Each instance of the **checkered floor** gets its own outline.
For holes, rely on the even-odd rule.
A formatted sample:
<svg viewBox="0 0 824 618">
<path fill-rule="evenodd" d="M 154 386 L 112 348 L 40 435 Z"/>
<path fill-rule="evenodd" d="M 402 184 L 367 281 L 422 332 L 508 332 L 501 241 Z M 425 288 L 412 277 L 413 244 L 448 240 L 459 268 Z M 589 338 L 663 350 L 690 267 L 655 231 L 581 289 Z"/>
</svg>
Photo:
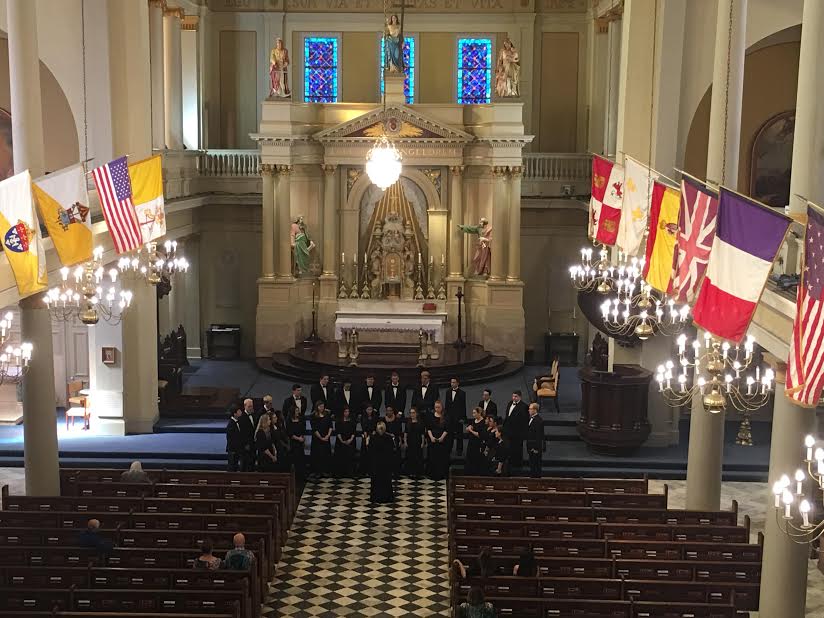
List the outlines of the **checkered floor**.
<svg viewBox="0 0 824 618">
<path fill-rule="evenodd" d="M 263 617 L 307 617 L 338 618 L 342 616 L 383 616 L 406 617 L 449 616 L 448 553 L 445 482 L 425 479 L 418 480 L 403 478 L 398 481 L 395 504 L 388 505 L 372 505 L 369 500 L 370 479 L 325 479 L 307 481 L 278 570 L 278 576 L 270 586 L 270 595 L 262 610 Z"/>
</svg>

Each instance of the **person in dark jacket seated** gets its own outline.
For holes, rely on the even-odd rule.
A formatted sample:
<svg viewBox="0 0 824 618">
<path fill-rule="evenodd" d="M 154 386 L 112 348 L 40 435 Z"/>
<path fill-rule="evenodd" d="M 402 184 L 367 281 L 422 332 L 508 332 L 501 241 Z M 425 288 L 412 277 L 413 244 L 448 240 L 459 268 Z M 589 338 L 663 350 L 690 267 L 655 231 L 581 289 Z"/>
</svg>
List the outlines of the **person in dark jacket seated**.
<svg viewBox="0 0 824 618">
<path fill-rule="evenodd" d="M 233 549 L 226 552 L 223 563 L 223 568 L 231 570 L 249 570 L 255 559 L 253 552 L 249 550 L 245 549 L 245 536 L 241 533 L 236 533 L 233 538 Z"/>
<path fill-rule="evenodd" d="M 221 565 L 221 559 L 213 555 L 213 548 L 211 542 L 205 541 L 201 546 L 201 554 L 194 562 L 194 568 L 198 569 L 213 570 L 219 569 Z"/>
<path fill-rule="evenodd" d="M 90 519 L 87 523 L 87 528 L 79 534 L 78 541 L 79 546 L 83 547 L 96 549 L 100 554 L 109 554 L 113 548 L 113 542 L 101 536 L 99 531 L 100 523 L 98 519 Z"/>
</svg>

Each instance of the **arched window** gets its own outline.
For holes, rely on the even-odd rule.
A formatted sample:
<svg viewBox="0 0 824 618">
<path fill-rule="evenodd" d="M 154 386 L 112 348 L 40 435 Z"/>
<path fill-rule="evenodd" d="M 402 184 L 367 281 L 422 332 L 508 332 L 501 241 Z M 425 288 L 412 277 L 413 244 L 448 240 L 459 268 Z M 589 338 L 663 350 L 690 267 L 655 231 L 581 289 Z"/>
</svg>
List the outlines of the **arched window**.
<svg viewBox="0 0 824 618">
<path fill-rule="evenodd" d="M 750 196 L 773 207 L 782 208 L 790 202 L 790 182 L 795 122 L 795 111 L 787 111 L 770 118 L 757 133 L 753 142 L 751 157 Z"/>
<path fill-rule="evenodd" d="M 492 75 L 492 40 L 488 38 L 459 38 L 457 44 L 457 99 L 459 104 L 483 104 L 490 103 L 491 97 Z"/>
<path fill-rule="evenodd" d="M 338 101 L 338 77 L 339 43 L 338 38 L 333 36 L 307 36 L 304 40 L 304 102 L 323 103 L 334 103 Z"/>
<path fill-rule="evenodd" d="M 415 75 L 416 53 L 416 39 L 414 35 L 404 34 L 404 43 L 402 52 L 403 56 L 405 78 L 404 81 L 404 93 L 407 104 L 413 104 L 415 97 Z M 381 37 L 380 42 L 380 93 L 382 98 L 384 93 L 385 83 L 384 73 L 386 64 L 385 38 Z"/>
</svg>

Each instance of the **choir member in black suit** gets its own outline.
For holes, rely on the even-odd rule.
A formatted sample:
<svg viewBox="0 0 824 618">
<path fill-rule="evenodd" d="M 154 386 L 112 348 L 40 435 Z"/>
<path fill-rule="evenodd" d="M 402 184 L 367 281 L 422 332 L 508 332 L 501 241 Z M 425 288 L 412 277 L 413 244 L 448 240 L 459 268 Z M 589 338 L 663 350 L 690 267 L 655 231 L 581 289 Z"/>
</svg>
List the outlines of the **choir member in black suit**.
<svg viewBox="0 0 824 618">
<path fill-rule="evenodd" d="M 357 421 L 361 411 L 358 407 L 357 397 L 352 388 L 352 383 L 350 378 L 344 378 L 342 386 L 335 394 L 336 403 L 332 407 L 338 414 L 342 411 L 344 407 L 349 407 L 353 420 Z"/>
<path fill-rule="evenodd" d="M 371 439 L 376 429 L 376 425 L 379 419 L 377 414 L 371 404 L 367 404 L 363 414 L 360 420 L 362 435 L 361 447 L 360 468 L 362 473 L 369 474 L 370 469 L 370 447 Z"/>
<path fill-rule="evenodd" d="M 465 474 L 470 475 L 483 475 L 485 468 L 485 461 L 483 452 L 485 444 L 486 434 L 486 421 L 481 408 L 477 407 L 472 410 L 473 417 L 473 421 L 466 426 L 466 431 L 468 440 L 467 445 L 467 453 L 465 463 Z"/>
<path fill-rule="evenodd" d="M 292 409 L 298 409 L 303 417 L 309 413 L 307 405 L 307 398 L 302 395 L 302 387 L 298 384 L 293 384 L 292 389 L 292 394 L 283 401 L 282 409 L 287 418 L 292 418 Z"/>
<path fill-rule="evenodd" d="M 349 407 L 344 407 L 335 424 L 336 436 L 334 454 L 334 465 L 335 475 L 341 477 L 350 477 L 354 472 L 354 462 L 356 450 L 355 433 L 355 421 L 352 419 Z"/>
<path fill-rule="evenodd" d="M 497 417 L 498 412 L 496 403 L 491 398 L 492 392 L 490 388 L 485 388 L 482 393 L 482 397 L 478 405 L 483 410 L 484 416 L 489 417 L 488 416 Z"/>
<path fill-rule="evenodd" d="M 503 431 L 509 443 L 510 455 L 510 464 L 511 468 L 516 469 L 521 467 L 523 462 L 523 443 L 526 436 L 529 415 L 527 405 L 522 399 L 520 390 L 513 391 L 511 401 L 508 403 L 504 412 L 503 425 Z"/>
<path fill-rule="evenodd" d="M 274 435 L 272 429 L 270 417 L 266 414 L 262 414 L 258 422 L 257 430 L 255 436 L 255 442 L 257 458 L 257 469 L 261 472 L 273 472 L 277 471 L 278 456 L 276 448 Z"/>
<path fill-rule="evenodd" d="M 386 427 L 387 434 L 391 436 L 395 445 L 395 460 L 393 473 L 396 477 L 400 472 L 401 454 L 401 447 L 403 439 L 403 428 L 402 421 L 391 406 L 387 406 L 384 419 L 382 419 Z"/>
<path fill-rule="evenodd" d="M 428 472 L 430 477 L 434 480 L 440 480 L 445 479 L 448 475 L 449 464 L 450 460 L 449 435 L 447 423 L 442 410 L 441 402 L 438 399 L 435 403 L 432 420 L 427 431 L 427 435 L 429 440 L 428 453 Z"/>
<path fill-rule="evenodd" d="M 358 402 L 362 409 L 364 409 L 370 404 L 378 414 L 383 403 L 381 390 L 376 386 L 374 375 L 368 375 L 358 395 Z"/>
<path fill-rule="evenodd" d="M 393 439 L 387 433 L 384 421 L 379 421 L 376 425 L 375 432 L 371 439 L 370 446 L 370 464 L 371 479 L 370 500 L 374 503 L 390 503 L 394 501 L 394 494 L 392 482 L 393 477 L 392 472 L 395 448 Z"/>
<path fill-rule="evenodd" d="M 428 423 L 430 415 L 434 409 L 434 402 L 439 399 L 439 394 L 438 390 L 431 382 L 431 377 L 429 372 L 425 370 L 420 373 L 420 384 L 414 388 L 411 403 L 413 407 L 417 408 L 420 417 L 424 425 Z"/>
<path fill-rule="evenodd" d="M 239 423 L 244 442 L 244 447 L 241 454 L 242 466 L 242 471 L 254 471 L 255 465 L 255 435 L 257 427 L 257 418 L 254 411 L 253 401 L 250 399 L 245 399 L 243 403 L 244 408 Z"/>
<path fill-rule="evenodd" d="M 543 419 L 539 415 L 539 404 L 535 403 L 531 403 L 528 408 L 529 417 L 528 421 L 526 437 L 526 446 L 529 460 L 530 476 L 534 478 L 540 478 L 542 470 L 542 456 L 545 446 Z"/>
<path fill-rule="evenodd" d="M 423 423 L 419 418 L 418 413 L 415 407 L 410 408 L 409 417 L 405 426 L 405 433 L 404 437 L 406 448 L 406 453 L 405 470 L 407 475 L 417 478 L 423 474 L 423 448 L 425 443 L 426 431 Z"/>
<path fill-rule="evenodd" d="M 304 477 L 306 471 L 305 456 L 305 418 L 297 407 L 293 407 L 287 421 L 287 431 L 290 441 L 289 458 L 291 464 L 294 468 L 296 476 L 301 479 Z"/>
<path fill-rule="evenodd" d="M 445 394 L 445 410 L 451 436 L 456 444 L 456 451 L 459 456 L 463 453 L 463 439 L 464 427 L 467 423 L 466 404 L 466 393 L 461 389 L 457 378 L 450 379 L 450 387 Z"/>
<path fill-rule="evenodd" d="M 310 446 L 310 460 L 312 471 L 318 474 L 325 474 L 329 472 L 332 452 L 331 449 L 331 438 L 333 426 L 332 419 L 326 411 L 324 401 L 319 401 L 311 419 L 312 438 Z"/>
<path fill-rule="evenodd" d="M 243 413 L 242 408 L 236 408 L 227 424 L 225 432 L 226 436 L 227 467 L 229 472 L 236 472 L 241 470 L 242 466 L 242 454 L 245 445 L 242 432 L 240 426 L 240 420 Z"/>
<path fill-rule="evenodd" d="M 407 399 L 406 387 L 400 383 L 399 375 L 397 371 L 393 371 L 390 378 L 390 382 L 385 389 L 384 396 L 384 403 L 386 407 L 392 406 L 400 418 L 403 418 Z"/>
<path fill-rule="evenodd" d="M 313 409 L 315 409 L 318 402 L 323 401 L 326 405 L 327 412 L 330 412 L 334 402 L 332 388 L 329 384 L 329 375 L 323 374 L 317 383 L 312 385 L 310 390 L 311 404 Z"/>
</svg>

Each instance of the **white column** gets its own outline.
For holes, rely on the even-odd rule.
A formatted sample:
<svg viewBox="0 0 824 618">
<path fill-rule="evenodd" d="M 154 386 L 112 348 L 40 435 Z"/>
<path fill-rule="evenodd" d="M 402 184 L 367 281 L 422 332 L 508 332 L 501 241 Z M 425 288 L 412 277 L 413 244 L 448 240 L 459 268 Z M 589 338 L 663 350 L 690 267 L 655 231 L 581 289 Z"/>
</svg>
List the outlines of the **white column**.
<svg viewBox="0 0 824 618">
<path fill-rule="evenodd" d="M 277 277 L 283 279 L 292 279 L 291 254 L 292 253 L 289 235 L 291 223 L 290 190 L 290 180 L 291 166 L 281 164 L 278 168 L 278 179 L 276 193 L 275 218 L 277 222 L 277 234 L 274 238 L 274 243 L 278 250 Z"/>
<path fill-rule="evenodd" d="M 183 140 L 182 127 L 183 123 L 182 106 L 182 66 L 181 43 L 181 21 L 183 17 L 183 10 L 179 8 L 169 8 L 164 11 L 163 26 L 165 114 L 165 129 L 166 145 L 169 149 L 182 150 L 183 146 Z"/>
<path fill-rule="evenodd" d="M 200 237 L 196 235 L 188 238 L 186 244 L 186 256 L 190 263 L 189 271 L 181 277 L 186 281 L 186 302 L 183 311 L 183 322 L 187 337 L 187 357 L 191 359 L 201 359 L 201 338 L 204 332 L 201 327 L 200 300 L 200 280 L 199 276 L 200 268 Z"/>
<path fill-rule="evenodd" d="M 493 203 L 491 257 L 491 271 L 489 279 L 493 281 L 500 281 L 506 278 L 508 252 L 507 248 L 508 240 L 508 223 L 509 205 L 506 182 L 506 167 L 492 167 L 493 181 Z"/>
<path fill-rule="evenodd" d="M 716 184 L 722 184 L 735 189 L 738 183 L 738 156 L 739 152 L 747 5 L 747 0 L 720 0 L 718 6 L 708 154 L 707 179 Z M 693 510 L 718 510 L 720 506 L 721 480 L 723 461 L 724 427 L 724 413 L 712 414 L 704 410 L 699 397 L 693 401 L 690 423 L 690 438 L 687 477 L 687 508 Z"/>
<path fill-rule="evenodd" d="M 151 433 L 158 416 L 157 338 L 158 334 L 156 287 L 141 279 L 129 283 L 134 294 L 130 309 L 126 312 L 121 323 L 123 347 L 122 361 L 123 379 L 123 400 L 125 427 L 126 433 Z"/>
<path fill-rule="evenodd" d="M 464 249 L 463 245 L 464 234 L 458 227 L 463 221 L 463 166 L 452 166 L 450 170 L 450 187 L 449 202 L 450 206 L 449 227 L 448 268 L 450 277 L 462 277 L 464 273 L 463 263 Z"/>
<path fill-rule="evenodd" d="M 32 343 L 34 347 L 32 361 L 23 382 L 24 456 L 27 495 L 59 495 L 55 393 L 51 320 L 42 300 L 42 293 L 20 300 L 21 339 Z M 7 13 L 12 129 L 15 174 L 29 169 L 34 178 L 44 173 L 44 151 L 36 6 L 31 0 L 7 0 Z"/>
<path fill-rule="evenodd" d="M 275 273 L 274 260 L 274 239 L 273 235 L 275 214 L 275 173 L 270 164 L 263 164 L 261 169 L 262 181 L 262 267 L 261 276 L 265 278 L 273 278 Z"/>
<path fill-rule="evenodd" d="M 322 224 L 322 236 L 323 240 L 322 257 L 323 275 L 334 276 L 339 262 L 337 258 L 337 242 L 338 228 L 335 224 L 335 217 L 339 200 L 338 191 L 339 185 L 336 165 L 324 165 L 324 194 Z"/>
<path fill-rule="evenodd" d="M 521 230 L 521 189 L 522 167 L 511 167 L 509 175 L 509 210 L 508 259 L 507 281 L 519 281 L 521 269 L 521 247 L 522 243 Z"/>
<path fill-rule="evenodd" d="M 165 145 L 165 114 L 164 53 L 164 19 L 163 13 L 165 0 L 149 0 L 149 19 L 151 74 L 152 135 L 152 146 L 156 149 L 163 149 Z"/>
<path fill-rule="evenodd" d="M 620 84 L 621 50 L 622 24 L 621 19 L 610 18 L 608 26 L 608 54 L 606 112 L 604 143 L 605 154 L 613 157 L 616 153 L 616 146 L 618 119 L 618 104 Z"/>
</svg>

